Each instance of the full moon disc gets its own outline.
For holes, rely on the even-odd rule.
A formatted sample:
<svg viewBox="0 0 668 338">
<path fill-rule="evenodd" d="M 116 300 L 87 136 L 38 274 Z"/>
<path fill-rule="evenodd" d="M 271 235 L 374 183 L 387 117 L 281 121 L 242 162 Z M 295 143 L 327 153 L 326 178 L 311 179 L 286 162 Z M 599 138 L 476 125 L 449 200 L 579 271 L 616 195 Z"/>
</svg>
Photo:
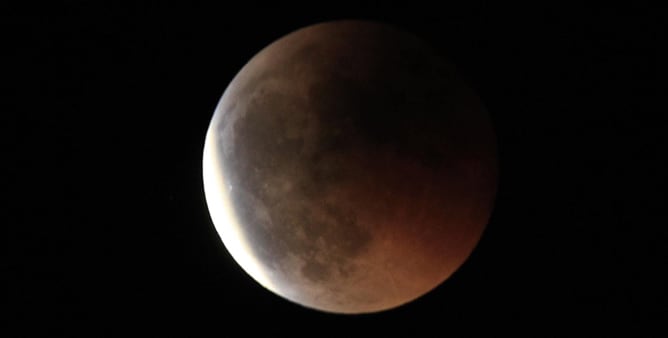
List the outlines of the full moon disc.
<svg viewBox="0 0 668 338">
<path fill-rule="evenodd" d="M 335 21 L 310 26 L 291 33 L 270 44 L 251 59 L 232 80 L 218 104 L 207 132 L 203 157 L 203 175 L 206 200 L 214 224 L 227 250 L 244 270 L 265 288 L 292 302 L 321 311 L 347 314 L 376 312 L 400 306 L 426 294 L 446 280 L 463 264 L 478 242 L 490 216 L 496 191 L 497 165 L 495 137 L 489 116 L 476 94 L 459 79 L 454 67 L 417 37 L 384 24 L 361 21 Z"/>
</svg>

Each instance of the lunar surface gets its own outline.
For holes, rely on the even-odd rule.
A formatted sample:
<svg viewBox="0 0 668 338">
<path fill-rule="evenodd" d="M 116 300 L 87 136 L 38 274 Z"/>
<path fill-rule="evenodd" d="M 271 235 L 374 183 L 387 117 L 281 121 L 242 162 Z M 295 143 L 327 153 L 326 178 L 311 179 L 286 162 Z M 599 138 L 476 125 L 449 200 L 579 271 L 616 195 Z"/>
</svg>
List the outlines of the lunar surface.
<svg viewBox="0 0 668 338">
<path fill-rule="evenodd" d="M 252 58 L 232 80 L 218 104 L 207 133 L 203 161 L 204 188 L 211 217 L 226 248 L 245 271 L 268 290 L 292 302 L 320 311 L 351 314 L 383 311 L 410 302 L 440 285 L 462 265 L 478 242 L 489 219 L 496 190 L 497 166 L 495 135 L 489 118 L 477 95 L 459 79 L 454 67 L 414 36 L 387 25 L 361 21 L 334 21 L 306 27 L 275 41 Z"/>
</svg>

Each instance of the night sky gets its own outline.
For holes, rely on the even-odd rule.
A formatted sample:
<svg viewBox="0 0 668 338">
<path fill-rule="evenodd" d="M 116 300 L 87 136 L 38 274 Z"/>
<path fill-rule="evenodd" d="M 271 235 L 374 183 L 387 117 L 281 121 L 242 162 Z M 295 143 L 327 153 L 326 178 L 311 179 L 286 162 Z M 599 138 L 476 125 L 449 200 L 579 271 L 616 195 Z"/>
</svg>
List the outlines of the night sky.
<svg viewBox="0 0 668 338">
<path fill-rule="evenodd" d="M 579 333 L 578 324 L 593 333 L 631 327 L 642 333 L 665 334 L 667 285 L 666 169 L 668 122 L 665 108 L 659 108 L 659 47 L 664 38 L 659 10 L 650 8 L 510 8 L 503 5 L 447 5 L 443 8 L 321 5 L 309 7 L 215 6 L 145 4 L 126 7 L 65 2 L 39 7 L 0 11 L 4 62 L 0 129 L 9 146 L 3 161 L 4 229 L 3 242 L 9 244 L 0 275 L 8 280 L 6 306 L 14 336 L 126 336 L 141 332 L 163 336 L 226 336 L 236 327 L 249 334 L 264 329 L 276 334 L 353 335 L 362 329 L 379 334 L 405 331 L 412 336 L 444 336 L 451 333 L 530 332 L 529 324 L 542 328 L 535 334 Z M 412 303 L 387 312 L 358 316 L 332 315 L 303 308 L 266 291 L 235 264 L 215 232 L 204 200 L 201 163 L 205 132 L 219 98 L 234 75 L 255 53 L 276 39 L 303 26 L 333 19 L 369 19 L 391 24 L 419 36 L 454 63 L 483 100 L 494 122 L 499 143 L 500 179 L 496 204 L 488 227 L 472 257 L 444 284 Z M 319 326 L 320 331 L 309 331 L 307 324 Z"/>
</svg>

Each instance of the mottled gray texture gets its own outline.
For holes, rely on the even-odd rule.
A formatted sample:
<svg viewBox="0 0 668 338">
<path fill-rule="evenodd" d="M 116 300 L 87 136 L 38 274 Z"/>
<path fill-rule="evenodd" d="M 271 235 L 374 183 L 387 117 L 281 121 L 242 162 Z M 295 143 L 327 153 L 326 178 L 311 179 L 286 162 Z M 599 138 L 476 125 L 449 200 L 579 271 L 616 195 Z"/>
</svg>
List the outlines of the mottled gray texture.
<svg viewBox="0 0 668 338">
<path fill-rule="evenodd" d="M 496 167 L 493 133 L 486 113 L 474 94 L 457 79 L 454 70 L 415 38 L 383 25 L 353 21 L 317 25 L 293 33 L 269 46 L 250 61 L 233 81 L 221 101 L 211 128 L 217 131 L 224 176 L 232 188 L 229 193 L 244 235 L 251 244 L 252 252 L 270 273 L 279 294 L 303 305 L 327 311 L 351 313 L 377 311 L 407 302 L 437 286 L 464 261 L 478 240 L 490 212 L 495 189 Z"/>
</svg>

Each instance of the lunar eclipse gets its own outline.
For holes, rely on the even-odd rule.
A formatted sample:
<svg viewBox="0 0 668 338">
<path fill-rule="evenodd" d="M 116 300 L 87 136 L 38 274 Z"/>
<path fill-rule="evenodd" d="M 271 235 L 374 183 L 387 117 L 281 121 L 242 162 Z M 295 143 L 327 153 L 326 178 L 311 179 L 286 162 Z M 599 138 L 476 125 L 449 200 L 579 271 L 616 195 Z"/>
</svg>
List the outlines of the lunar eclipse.
<svg viewBox="0 0 668 338">
<path fill-rule="evenodd" d="M 309 26 L 286 35 L 260 51 L 235 76 L 220 99 L 207 132 L 203 157 L 203 178 L 208 210 L 224 245 L 240 266 L 262 286 L 289 301 L 320 311 L 351 314 L 383 311 L 408 303 L 440 285 L 462 265 L 477 244 L 491 215 L 497 184 L 497 152 L 492 123 L 480 99 L 451 64 L 419 38 L 388 25 L 362 21 L 334 21 Z"/>
</svg>

